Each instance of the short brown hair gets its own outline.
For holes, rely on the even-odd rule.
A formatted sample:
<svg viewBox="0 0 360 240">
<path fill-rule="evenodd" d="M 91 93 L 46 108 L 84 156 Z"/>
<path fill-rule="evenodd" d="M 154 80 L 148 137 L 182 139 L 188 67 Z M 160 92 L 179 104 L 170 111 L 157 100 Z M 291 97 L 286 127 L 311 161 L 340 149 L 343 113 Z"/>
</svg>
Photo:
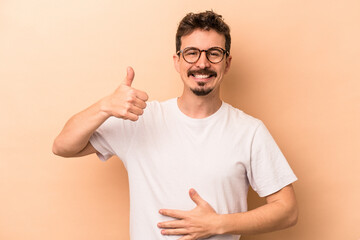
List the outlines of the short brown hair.
<svg viewBox="0 0 360 240">
<path fill-rule="evenodd" d="M 219 33 L 225 35 L 225 50 L 230 52 L 231 39 L 229 26 L 225 23 L 221 15 L 217 14 L 212 11 L 206 11 L 199 13 L 189 13 L 183 18 L 179 24 L 176 35 L 176 52 L 180 51 L 181 43 L 181 37 L 191 34 L 194 30 L 199 29 L 206 30 L 208 31 L 212 29 Z"/>
</svg>

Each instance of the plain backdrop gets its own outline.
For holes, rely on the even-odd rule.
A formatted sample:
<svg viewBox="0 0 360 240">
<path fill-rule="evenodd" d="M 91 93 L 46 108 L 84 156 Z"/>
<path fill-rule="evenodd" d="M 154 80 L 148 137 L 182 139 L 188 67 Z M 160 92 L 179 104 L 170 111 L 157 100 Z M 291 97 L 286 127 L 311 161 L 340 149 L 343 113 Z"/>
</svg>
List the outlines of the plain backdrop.
<svg viewBox="0 0 360 240">
<path fill-rule="evenodd" d="M 246 1 L 183 0 L 179 1 L 151 0 L 118 1 L 110 0 L 36 0 L 0 0 L 0 240 L 38 240 L 43 239 L 62 240 L 129 239 L 128 227 L 129 203 L 127 175 L 120 160 L 114 157 L 104 164 L 93 155 L 76 159 L 64 159 L 53 155 L 51 149 L 53 140 L 71 116 L 114 91 L 125 76 L 127 66 L 132 66 L 136 74 L 133 86 L 147 92 L 151 100 L 163 100 L 181 95 L 182 83 L 173 66 L 172 57 L 175 51 L 175 34 L 178 23 L 186 13 L 212 9 L 222 15 L 231 28 L 232 38 L 232 68 L 225 78 L 221 92 L 224 100 L 264 122 L 282 150 L 299 179 L 294 185 L 300 210 L 299 223 L 294 227 L 283 231 L 255 236 L 245 236 L 241 239 L 250 240 L 356 240 L 360 238 L 360 179 L 359 175 L 360 121 L 360 2 L 355 0 L 331 1 L 260 0 Z M 254 208 L 264 203 L 253 191 L 249 193 L 249 207 Z"/>
</svg>

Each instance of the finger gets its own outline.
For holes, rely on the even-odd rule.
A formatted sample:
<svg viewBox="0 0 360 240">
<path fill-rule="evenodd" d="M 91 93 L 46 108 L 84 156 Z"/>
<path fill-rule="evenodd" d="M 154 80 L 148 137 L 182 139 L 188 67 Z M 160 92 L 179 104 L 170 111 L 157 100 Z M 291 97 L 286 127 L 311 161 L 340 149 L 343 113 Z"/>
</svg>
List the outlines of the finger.
<svg viewBox="0 0 360 240">
<path fill-rule="evenodd" d="M 128 111 L 131 113 L 132 113 L 138 116 L 142 115 L 144 111 L 143 109 L 136 106 L 131 106 Z"/>
<path fill-rule="evenodd" d="M 186 235 L 182 237 L 177 240 L 192 240 L 193 239 L 190 235 Z"/>
<path fill-rule="evenodd" d="M 149 97 L 148 97 L 147 93 L 140 90 L 136 90 L 136 97 L 144 101 L 147 101 Z"/>
<path fill-rule="evenodd" d="M 187 214 L 186 215 L 186 211 L 176 210 L 166 209 L 162 209 L 158 211 L 160 212 L 159 213 L 165 216 L 173 217 L 174 218 L 181 219 L 185 218 Z"/>
<path fill-rule="evenodd" d="M 185 221 L 181 220 L 173 220 L 171 221 L 161 222 L 156 225 L 160 228 L 183 228 L 185 225 Z"/>
<path fill-rule="evenodd" d="M 130 87 L 133 81 L 135 74 L 133 68 L 129 66 L 127 69 L 127 74 L 123 83 L 127 86 L 129 86 Z"/>
<path fill-rule="evenodd" d="M 184 235 L 188 233 L 188 230 L 183 228 L 178 228 L 180 229 L 165 229 L 161 230 L 161 234 L 164 235 Z"/>
<path fill-rule="evenodd" d="M 197 204 L 195 205 L 199 205 L 205 202 L 205 200 L 203 200 L 197 192 L 192 188 L 189 191 L 189 195 L 192 200 Z"/>
<path fill-rule="evenodd" d="M 126 120 L 137 121 L 139 119 L 139 115 L 135 114 L 131 112 L 127 112 L 127 113 L 126 115 L 121 117 L 122 118 Z"/>
<path fill-rule="evenodd" d="M 135 98 L 133 101 L 133 106 L 134 104 L 137 108 L 138 107 L 142 109 L 145 109 L 147 105 L 146 102 L 138 98 Z"/>
</svg>

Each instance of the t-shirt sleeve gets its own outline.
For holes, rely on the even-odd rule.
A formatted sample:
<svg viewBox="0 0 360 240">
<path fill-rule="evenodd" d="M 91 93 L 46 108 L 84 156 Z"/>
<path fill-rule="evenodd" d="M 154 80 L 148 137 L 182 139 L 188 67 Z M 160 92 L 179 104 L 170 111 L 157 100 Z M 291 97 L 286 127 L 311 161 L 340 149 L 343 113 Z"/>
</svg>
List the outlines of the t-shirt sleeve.
<svg viewBox="0 0 360 240">
<path fill-rule="evenodd" d="M 250 168 L 248 171 L 248 178 L 251 186 L 259 195 L 261 197 L 267 196 L 278 191 L 288 185 L 297 180 L 297 179 L 284 156 L 264 124 L 260 121 L 259 125 L 255 131 L 251 147 L 250 164 Z"/>
<path fill-rule="evenodd" d="M 92 145 L 98 152 L 97 154 L 100 160 L 104 161 L 108 160 L 111 156 L 116 155 L 121 158 L 125 156 L 130 143 L 131 143 L 132 137 L 131 131 L 135 128 L 126 125 L 131 125 L 130 121 L 125 120 L 113 117 L 108 118 L 93 134 L 89 140 Z"/>
</svg>

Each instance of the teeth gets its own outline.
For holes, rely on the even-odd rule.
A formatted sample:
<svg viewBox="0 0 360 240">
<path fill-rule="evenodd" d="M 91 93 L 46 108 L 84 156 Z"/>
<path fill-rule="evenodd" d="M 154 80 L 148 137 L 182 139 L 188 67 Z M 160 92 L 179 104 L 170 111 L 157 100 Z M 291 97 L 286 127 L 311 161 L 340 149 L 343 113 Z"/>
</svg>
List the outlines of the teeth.
<svg viewBox="0 0 360 240">
<path fill-rule="evenodd" d="M 199 78 L 203 79 L 208 78 L 211 76 L 209 75 L 194 75 L 195 78 Z"/>
</svg>

